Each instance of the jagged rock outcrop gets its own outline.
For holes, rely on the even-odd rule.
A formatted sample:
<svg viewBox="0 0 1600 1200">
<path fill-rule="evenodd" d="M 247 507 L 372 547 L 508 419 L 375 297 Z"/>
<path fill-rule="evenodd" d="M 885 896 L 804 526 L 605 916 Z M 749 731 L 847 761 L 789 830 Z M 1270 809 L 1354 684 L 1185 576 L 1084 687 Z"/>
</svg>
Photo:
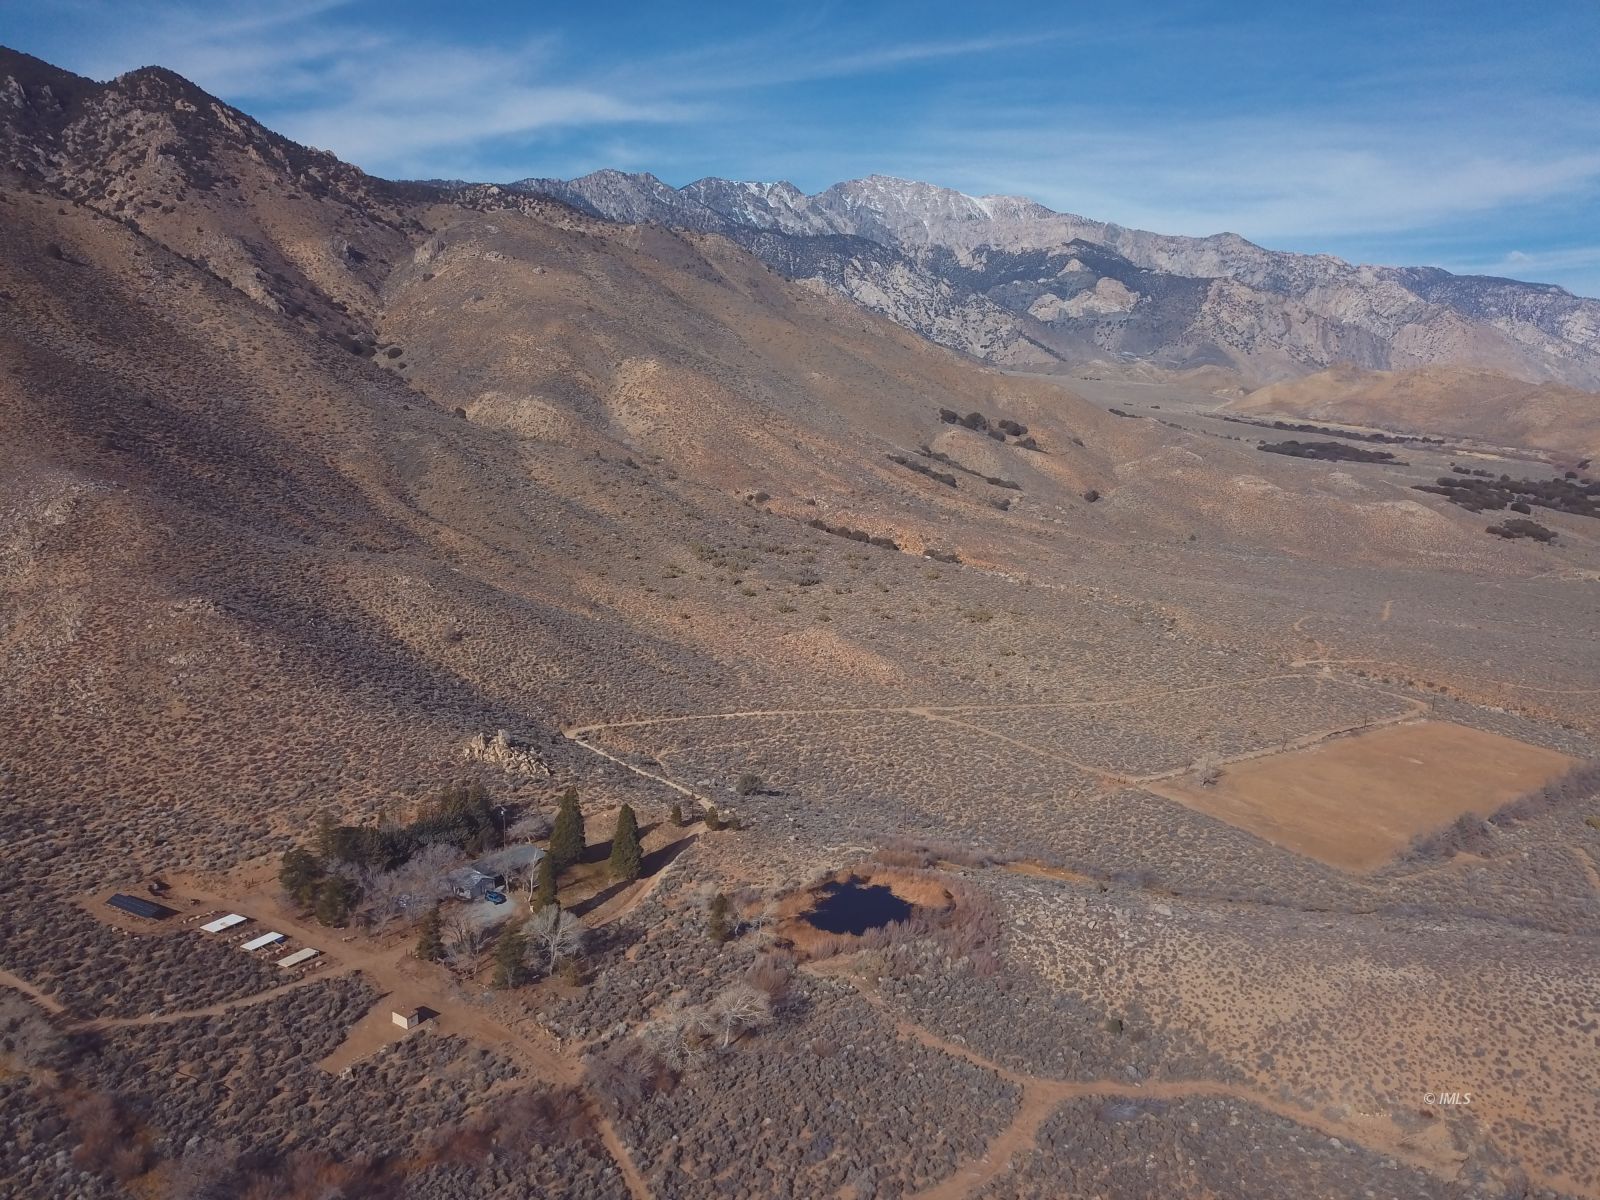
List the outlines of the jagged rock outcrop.
<svg viewBox="0 0 1600 1200">
<path fill-rule="evenodd" d="M 547 776 L 552 773 L 549 764 L 527 743 L 512 738 L 507 730 L 500 729 L 491 737 L 479 732 L 469 737 L 463 752 L 467 759 L 484 763 L 511 773 L 529 776 Z"/>
</svg>

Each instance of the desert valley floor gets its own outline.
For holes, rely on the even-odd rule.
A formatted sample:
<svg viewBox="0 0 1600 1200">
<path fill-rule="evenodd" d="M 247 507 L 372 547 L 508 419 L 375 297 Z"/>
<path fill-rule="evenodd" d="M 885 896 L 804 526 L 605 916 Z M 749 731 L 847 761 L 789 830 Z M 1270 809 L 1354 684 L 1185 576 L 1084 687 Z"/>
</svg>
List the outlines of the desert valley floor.
<svg viewBox="0 0 1600 1200">
<path fill-rule="evenodd" d="M 1587 459 L 1435 431 L 1299 425 L 1240 410 L 1209 376 L 1108 367 L 1023 376 L 963 358 L 711 234 L 616 223 L 498 188 L 390 184 L 277 137 L 167 71 L 94 84 L 6 51 L 12 90 L 0 215 L 0 1192 L 20 1197 L 681 1198 L 1323 1197 L 1600 1199 L 1600 529 Z M 1462 502 L 1535 496 L 1529 537 Z"/>
<path fill-rule="evenodd" d="M 811 531 L 778 544 L 775 519 L 747 509 L 747 530 L 637 558 L 616 552 L 587 602 L 634 590 L 669 597 L 692 625 L 713 613 L 742 656 L 737 678 L 642 684 L 631 703 L 585 695 L 573 678 L 556 733 L 491 770 L 494 794 L 534 811 L 572 782 L 595 832 L 627 801 L 645 823 L 645 874 L 620 888 L 603 879 L 604 833 L 561 895 L 590 931 L 581 980 L 493 990 L 487 952 L 443 968 L 414 960 L 415 927 L 401 918 L 353 935 L 315 926 L 276 890 L 277 860 L 336 794 L 351 825 L 380 819 L 418 751 L 362 736 L 335 768 L 260 810 L 220 779 L 269 780 L 271 768 L 222 751 L 209 807 L 141 808 L 134 796 L 93 820 L 31 808 L 14 767 L 13 862 L 4 982 L 95 1043 L 76 1086 L 119 1097 L 111 1121 L 190 1134 L 171 1176 L 223 1160 L 352 1179 L 418 1196 L 517 1194 L 532 1179 L 591 1195 L 1286 1195 L 1600 1195 L 1595 913 L 1600 900 L 1600 833 L 1591 789 L 1486 826 L 1482 819 L 1594 758 L 1594 546 L 1478 576 L 1350 563 L 1339 569 L 1181 545 L 1021 575 L 925 560 Z M 772 1021 L 721 1050 L 675 1059 L 651 1040 L 751 973 L 782 978 Z M 906 936 L 822 937 L 799 917 L 821 878 L 850 876 L 896 890 L 922 915 Z M 49 1173 L 85 1117 L 67 1098 L 60 1121 L 30 1128 L 26 1075 L 9 1078 L 9 1174 Z M 159 875 L 181 916 L 157 929 L 116 916 L 103 900 Z M 288 978 L 237 945 L 270 928 L 322 954 Z M 113 1196 L 119 1159 L 72 1154 L 74 1186 Z M 739 932 L 720 945 L 705 937 L 707 902 L 716 892 L 732 898 Z M 251 919 L 224 936 L 197 932 L 198 922 L 228 911 Z M 391 1024 L 390 1011 L 421 1006 L 436 1015 L 410 1033 Z M 695 816 L 713 805 L 740 828 L 712 831 Z M 1320 488 L 1338 467 L 1293 463 Z M 282 754 L 309 735 L 285 717 Z"/>
</svg>

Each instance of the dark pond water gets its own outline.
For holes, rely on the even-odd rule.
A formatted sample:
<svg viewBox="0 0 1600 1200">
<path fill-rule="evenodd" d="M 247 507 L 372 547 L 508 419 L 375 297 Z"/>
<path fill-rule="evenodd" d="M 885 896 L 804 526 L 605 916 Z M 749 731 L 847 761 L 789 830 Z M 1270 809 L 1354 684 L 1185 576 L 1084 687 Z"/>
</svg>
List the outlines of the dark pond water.
<svg viewBox="0 0 1600 1200">
<path fill-rule="evenodd" d="M 820 930 L 831 933 L 858 935 L 893 922 L 905 920 L 911 916 L 912 906 L 884 885 L 864 884 L 858 879 L 852 878 L 843 882 L 834 881 L 824 885 L 822 898 L 805 917 L 808 923 Z"/>
</svg>

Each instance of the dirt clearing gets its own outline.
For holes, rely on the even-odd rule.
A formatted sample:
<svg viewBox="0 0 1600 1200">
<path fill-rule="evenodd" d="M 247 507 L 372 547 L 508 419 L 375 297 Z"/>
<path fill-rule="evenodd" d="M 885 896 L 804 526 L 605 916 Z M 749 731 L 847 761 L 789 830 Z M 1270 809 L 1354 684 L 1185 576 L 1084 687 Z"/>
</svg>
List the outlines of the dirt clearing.
<svg viewBox="0 0 1600 1200">
<path fill-rule="evenodd" d="M 1389 861 L 1418 834 L 1434 830 L 1469 812 L 1482 816 L 1573 766 L 1574 760 L 1560 753 L 1494 734 L 1444 722 L 1426 721 L 1383 728 L 1298 751 L 1232 764 L 1214 786 L 1202 787 L 1187 779 L 1171 780 L 1149 789 L 1243 829 L 1273 843 L 1348 871 L 1370 871 Z"/>
</svg>

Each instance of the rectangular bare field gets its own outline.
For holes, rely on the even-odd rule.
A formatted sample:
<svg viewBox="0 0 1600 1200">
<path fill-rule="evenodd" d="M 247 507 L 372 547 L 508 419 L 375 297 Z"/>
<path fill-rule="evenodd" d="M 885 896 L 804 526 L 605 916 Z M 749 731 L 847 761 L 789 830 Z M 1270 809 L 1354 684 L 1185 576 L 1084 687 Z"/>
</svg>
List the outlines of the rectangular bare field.
<svg viewBox="0 0 1600 1200">
<path fill-rule="evenodd" d="M 1232 764 L 1211 788 L 1178 779 L 1147 788 L 1288 849 L 1346 870 L 1365 871 L 1382 866 L 1419 834 L 1440 828 L 1465 812 L 1485 816 L 1510 799 L 1535 788 L 1572 766 L 1575 759 L 1503 736 L 1445 722 L 1429 721 L 1378 729 L 1298 751 Z"/>
</svg>

